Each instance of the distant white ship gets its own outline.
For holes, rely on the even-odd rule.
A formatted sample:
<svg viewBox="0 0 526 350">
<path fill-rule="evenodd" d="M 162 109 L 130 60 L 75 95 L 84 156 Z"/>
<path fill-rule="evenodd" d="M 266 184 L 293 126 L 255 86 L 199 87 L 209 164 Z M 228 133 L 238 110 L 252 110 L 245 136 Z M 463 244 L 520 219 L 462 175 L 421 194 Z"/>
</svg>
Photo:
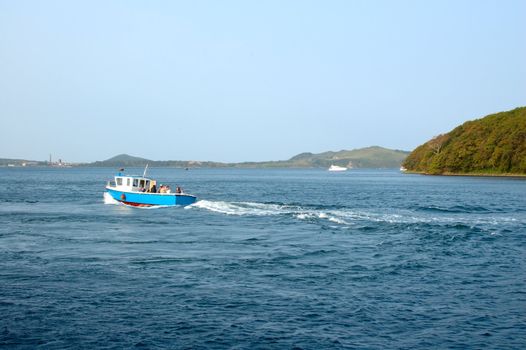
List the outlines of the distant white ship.
<svg viewBox="0 0 526 350">
<path fill-rule="evenodd" d="M 406 172 L 407 170 L 408 169 L 402 166 L 400 168 L 401 173 L 402 172 Z"/>
<path fill-rule="evenodd" d="M 329 169 L 328 170 L 328 171 L 332 171 L 336 172 L 341 171 L 346 171 L 347 169 L 348 168 L 339 166 L 335 165 L 331 165 Z"/>
</svg>

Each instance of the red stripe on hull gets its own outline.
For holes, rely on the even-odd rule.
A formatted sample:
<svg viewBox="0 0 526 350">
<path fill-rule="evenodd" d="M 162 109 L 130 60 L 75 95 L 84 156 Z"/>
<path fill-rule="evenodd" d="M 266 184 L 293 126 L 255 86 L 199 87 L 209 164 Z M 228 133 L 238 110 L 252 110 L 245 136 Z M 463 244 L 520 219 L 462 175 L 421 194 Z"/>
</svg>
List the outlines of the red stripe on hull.
<svg viewBox="0 0 526 350">
<path fill-rule="evenodd" d="M 148 204 L 136 203 L 132 202 L 120 201 L 122 203 L 130 206 L 139 207 L 149 207 L 153 206 L 152 204 Z"/>
</svg>

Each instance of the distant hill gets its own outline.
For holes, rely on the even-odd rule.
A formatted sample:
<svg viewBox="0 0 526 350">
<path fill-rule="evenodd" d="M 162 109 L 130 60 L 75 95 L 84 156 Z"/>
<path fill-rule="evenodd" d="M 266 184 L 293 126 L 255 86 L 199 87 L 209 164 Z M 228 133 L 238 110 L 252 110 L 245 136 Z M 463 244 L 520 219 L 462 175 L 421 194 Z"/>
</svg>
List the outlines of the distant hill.
<svg viewBox="0 0 526 350">
<path fill-rule="evenodd" d="M 227 167 L 230 165 L 225 163 L 193 161 L 179 161 L 175 160 L 157 161 L 139 157 L 132 156 L 127 154 L 121 154 L 103 161 L 98 161 L 91 163 L 82 164 L 82 166 L 95 167 L 143 167 L 147 164 L 152 167 L 175 167 L 179 168 L 200 167 Z"/>
<path fill-rule="evenodd" d="M 370 147 L 352 150 L 343 150 L 336 152 L 330 151 L 316 154 L 310 153 L 301 153 L 285 161 L 240 163 L 236 166 L 251 167 L 278 167 L 301 168 L 327 168 L 331 165 L 336 165 L 355 168 L 398 168 L 410 152 L 405 151 L 388 149 L 377 146 Z"/>
<path fill-rule="evenodd" d="M 526 107 L 521 107 L 513 110 L 490 115 L 480 119 L 466 122 L 447 133 L 437 136 L 415 149 L 407 158 L 402 165 L 410 171 L 431 174 L 474 174 L 501 175 L 526 174 Z"/>
<path fill-rule="evenodd" d="M 117 167 L 129 167 L 144 166 L 148 163 L 152 163 L 153 161 L 143 158 L 127 155 L 129 154 L 122 154 L 115 156 L 104 161 L 98 161 L 89 164 L 92 166 Z"/>
<path fill-rule="evenodd" d="M 397 150 L 392 150 L 376 146 L 353 150 L 344 150 L 337 152 L 326 152 L 317 154 L 309 153 L 303 153 L 283 161 L 254 162 L 231 163 L 191 161 L 156 161 L 124 154 L 119 155 L 103 161 L 86 164 L 83 166 L 108 167 L 143 167 L 147 164 L 153 167 L 168 167 L 191 168 L 196 167 L 219 168 L 231 167 L 232 168 L 328 168 L 331 164 L 357 168 L 398 168 L 409 152 Z"/>
<path fill-rule="evenodd" d="M 357 168 L 398 168 L 409 153 L 405 151 L 388 149 L 377 146 L 370 147 L 352 150 L 344 150 L 337 152 L 331 151 L 317 154 L 307 153 L 303 153 L 291 158 L 288 162 L 300 166 L 302 165 L 310 167 L 328 167 L 333 164 L 341 166 Z"/>
</svg>

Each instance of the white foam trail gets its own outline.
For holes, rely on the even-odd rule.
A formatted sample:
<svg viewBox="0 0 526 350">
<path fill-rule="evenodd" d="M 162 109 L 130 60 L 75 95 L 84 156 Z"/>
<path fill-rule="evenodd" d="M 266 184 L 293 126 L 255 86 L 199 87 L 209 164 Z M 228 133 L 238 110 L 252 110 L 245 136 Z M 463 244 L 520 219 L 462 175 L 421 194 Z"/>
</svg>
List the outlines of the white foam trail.
<svg viewBox="0 0 526 350">
<path fill-rule="evenodd" d="M 328 220 L 335 223 L 345 225 L 350 225 L 350 223 L 344 220 L 334 217 L 329 217 Z"/>
<path fill-rule="evenodd" d="M 197 208 L 206 209 L 215 212 L 222 213 L 228 215 L 234 215 L 243 216 L 245 215 L 262 216 L 278 215 L 283 213 L 282 206 L 272 204 L 268 204 L 248 202 L 233 202 L 213 201 L 201 200 L 189 206 L 185 207 L 186 209 Z"/>
<path fill-rule="evenodd" d="M 265 216 L 292 215 L 301 220 L 314 220 L 318 219 L 323 220 L 327 220 L 338 224 L 349 225 L 350 223 L 338 217 L 326 212 L 314 209 L 307 209 L 296 206 L 291 206 L 283 205 L 248 202 L 233 202 L 215 201 L 201 200 L 185 208 L 187 209 L 196 208 L 205 209 L 211 211 L 228 215 L 245 216 Z"/>
<path fill-rule="evenodd" d="M 121 204 L 113 198 L 108 192 L 104 192 L 103 198 L 104 204 L 111 204 L 116 205 Z"/>
<path fill-rule="evenodd" d="M 201 200 L 185 208 L 187 209 L 198 208 L 228 215 L 245 216 L 262 216 L 291 215 L 300 220 L 327 220 L 331 222 L 343 225 L 351 225 L 353 221 L 363 220 L 381 222 L 398 223 L 419 222 L 417 218 L 406 217 L 396 214 L 381 214 L 369 213 L 346 210 L 331 210 L 311 209 L 294 206 L 248 202 L 230 202 Z"/>
<path fill-rule="evenodd" d="M 349 226 L 359 222 L 365 221 L 394 224 L 418 224 L 422 223 L 445 224 L 453 224 L 457 223 L 462 224 L 492 226 L 498 225 L 499 223 L 512 221 L 516 222 L 515 218 L 504 217 L 497 219 L 484 216 L 475 217 L 471 216 L 464 217 L 456 215 L 435 217 L 437 216 L 420 215 L 414 211 L 404 210 L 393 213 L 378 212 L 374 212 L 363 210 L 341 209 L 337 210 L 308 208 L 298 206 L 271 204 L 248 202 L 233 202 L 201 200 L 191 205 L 184 208 L 186 209 L 199 208 L 226 215 L 241 216 L 269 216 L 290 215 L 300 220 L 315 221 L 319 220 L 324 221 L 326 220 L 335 224 Z"/>
<path fill-rule="evenodd" d="M 304 220 L 309 218 L 312 217 L 312 216 L 305 213 L 303 214 L 299 214 L 295 215 L 295 217 L 301 220 Z"/>
</svg>

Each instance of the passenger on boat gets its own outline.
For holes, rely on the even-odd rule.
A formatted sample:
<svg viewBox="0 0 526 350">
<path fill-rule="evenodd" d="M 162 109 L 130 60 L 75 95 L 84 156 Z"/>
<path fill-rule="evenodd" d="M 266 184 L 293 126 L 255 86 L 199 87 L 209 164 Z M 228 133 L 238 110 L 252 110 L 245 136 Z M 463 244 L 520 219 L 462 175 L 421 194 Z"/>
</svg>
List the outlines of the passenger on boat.
<svg viewBox="0 0 526 350">
<path fill-rule="evenodd" d="M 157 189 L 155 183 L 154 183 L 151 188 L 150 191 L 152 193 L 157 193 Z"/>
<path fill-rule="evenodd" d="M 182 193 L 182 188 L 178 186 L 176 188 L 176 193 L 178 194 Z"/>
<path fill-rule="evenodd" d="M 169 185 L 166 185 L 165 188 L 165 193 L 171 193 L 171 189 Z"/>
</svg>

